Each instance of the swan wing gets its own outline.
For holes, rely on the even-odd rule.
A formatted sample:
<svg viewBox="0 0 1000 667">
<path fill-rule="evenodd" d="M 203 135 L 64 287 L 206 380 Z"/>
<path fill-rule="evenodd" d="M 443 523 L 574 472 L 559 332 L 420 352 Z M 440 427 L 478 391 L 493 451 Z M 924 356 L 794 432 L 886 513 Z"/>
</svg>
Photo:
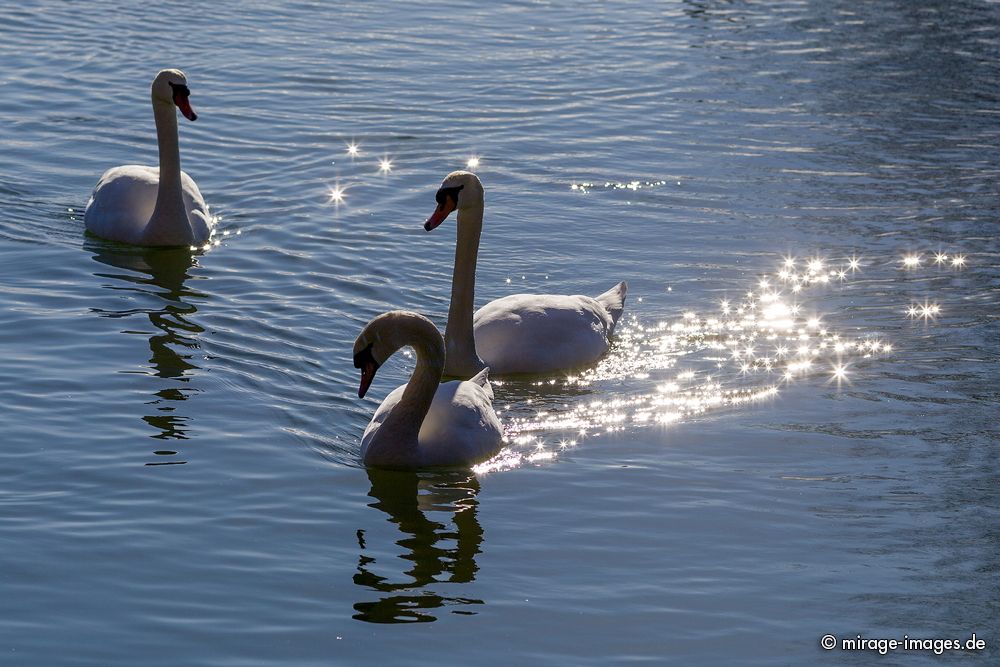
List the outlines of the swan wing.
<svg viewBox="0 0 1000 667">
<path fill-rule="evenodd" d="M 100 237 L 127 243 L 136 243 L 140 238 L 155 207 L 159 179 L 158 170 L 152 167 L 136 165 L 125 165 L 110 169 L 103 174 L 94 189 L 84 214 L 85 225 L 88 230 Z"/>
<path fill-rule="evenodd" d="M 189 221 L 191 225 L 196 244 L 202 244 L 209 240 L 213 232 L 217 220 L 210 214 L 209 209 L 196 183 L 185 171 L 181 172 L 182 195 Z"/>
<path fill-rule="evenodd" d="M 612 319 L 612 330 L 619 320 L 624 310 L 624 305 L 627 293 L 627 282 L 621 281 L 611 289 L 594 298 L 608 312 Z"/>
<path fill-rule="evenodd" d="M 541 373 L 577 367 L 592 363 L 606 353 L 615 320 L 603 304 L 592 297 L 582 296 L 516 294 L 488 303 L 474 314 L 474 333 L 478 355 L 493 371 L 500 374 Z"/>
<path fill-rule="evenodd" d="M 494 399 L 494 393 L 491 385 L 489 381 L 489 367 L 486 367 L 467 381 L 478 385 L 483 388 L 486 394 L 491 401 Z"/>
<path fill-rule="evenodd" d="M 453 466 L 470 465 L 484 461 L 496 454 L 502 446 L 502 426 L 492 406 L 493 393 L 487 381 L 486 386 L 470 381 L 451 381 L 439 385 L 429 410 L 421 426 L 418 437 L 420 466 Z M 407 385 L 403 385 L 390 392 L 376 411 L 362 437 L 361 457 L 364 461 L 368 449 L 388 416 L 400 401 Z"/>
<path fill-rule="evenodd" d="M 418 439 L 423 465 L 470 465 L 484 461 L 499 452 L 502 444 L 502 427 L 492 405 L 492 389 L 472 381 L 451 381 L 440 384 L 430 408 L 421 426 Z"/>
</svg>

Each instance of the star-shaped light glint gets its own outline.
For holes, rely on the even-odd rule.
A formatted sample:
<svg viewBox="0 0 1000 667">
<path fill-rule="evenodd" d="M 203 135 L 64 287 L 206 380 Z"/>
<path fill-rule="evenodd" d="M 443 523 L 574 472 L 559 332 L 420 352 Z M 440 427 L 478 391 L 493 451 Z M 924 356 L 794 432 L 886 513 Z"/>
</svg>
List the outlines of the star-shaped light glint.
<svg viewBox="0 0 1000 667">
<path fill-rule="evenodd" d="M 911 304 L 906 311 L 907 316 L 913 319 L 920 318 L 926 320 L 934 319 L 941 311 L 940 306 L 936 303 L 926 301 L 922 304 Z"/>
<path fill-rule="evenodd" d="M 344 202 L 346 194 L 346 189 L 338 185 L 329 188 L 328 197 L 328 203 L 338 205 Z"/>
<path fill-rule="evenodd" d="M 833 366 L 831 373 L 833 381 L 834 380 L 839 384 L 848 380 L 847 375 L 847 370 L 845 364 L 837 364 Z"/>
</svg>

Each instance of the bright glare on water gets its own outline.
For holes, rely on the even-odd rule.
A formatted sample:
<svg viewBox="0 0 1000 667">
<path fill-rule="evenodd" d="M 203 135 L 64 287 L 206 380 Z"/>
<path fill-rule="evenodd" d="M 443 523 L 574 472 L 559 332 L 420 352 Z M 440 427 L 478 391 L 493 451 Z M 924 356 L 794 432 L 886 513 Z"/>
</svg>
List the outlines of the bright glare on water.
<svg viewBox="0 0 1000 667">
<path fill-rule="evenodd" d="M 983 0 L 860 3 L 847 1 L 522 3 L 139 3 L 37 1 L 0 7 L 0 662 L 16 665 L 509 665 L 911 663 L 943 659 L 932 651 L 824 651 L 820 637 L 984 639 L 986 649 L 960 650 L 951 658 L 991 665 L 998 657 L 997 407 L 1000 181 L 1000 4 Z M 411 309 L 445 325 L 455 248 L 455 216 L 429 235 L 422 229 L 445 174 L 475 169 L 487 189 L 475 303 L 523 292 L 597 295 L 625 279 L 629 298 L 610 353 L 596 365 L 559 374 L 498 379 L 493 387 L 506 438 L 501 454 L 471 471 L 366 471 L 359 461 L 359 439 L 375 408 L 414 369 L 412 352 L 396 354 L 361 401 L 351 345 L 366 321 L 389 309 Z M 197 247 L 148 251 L 87 236 L 82 213 L 99 175 L 117 164 L 157 164 L 149 82 L 165 66 L 185 70 L 198 122 L 179 119 L 181 161 L 219 220 L 215 235 Z"/>
<path fill-rule="evenodd" d="M 891 360 L 895 344 L 883 335 L 853 326 L 845 335 L 822 322 L 822 294 L 812 295 L 819 287 L 840 286 L 861 271 L 861 259 L 854 255 L 837 263 L 816 257 L 800 261 L 787 256 L 773 274 L 763 274 L 736 303 L 725 297 L 719 301 L 716 312 L 702 316 L 689 310 L 672 321 L 661 321 L 645 327 L 634 317 L 619 330 L 613 351 L 592 369 L 558 378 L 528 382 L 533 387 L 587 388 L 592 395 L 611 394 L 610 398 L 559 403 L 564 397 L 561 391 L 556 399 L 528 398 L 524 406 L 507 405 L 500 415 L 508 415 L 509 447 L 496 458 L 477 467 L 481 473 L 550 458 L 589 435 L 667 424 L 715 410 L 736 409 L 767 400 L 777 400 L 798 381 L 822 378 L 840 388 L 851 385 L 855 372 L 878 373 L 867 360 Z M 927 321 L 941 314 L 941 305 L 927 301 L 905 308 L 906 317 Z M 598 390 L 621 380 L 635 380 L 641 392 L 628 391 L 627 386 Z M 939 254 L 938 266 L 946 266 L 945 255 Z M 894 304 L 887 304 L 888 312 L 899 313 Z M 664 381 L 651 387 L 654 375 Z M 951 264 L 955 271 L 965 265 Z"/>
</svg>

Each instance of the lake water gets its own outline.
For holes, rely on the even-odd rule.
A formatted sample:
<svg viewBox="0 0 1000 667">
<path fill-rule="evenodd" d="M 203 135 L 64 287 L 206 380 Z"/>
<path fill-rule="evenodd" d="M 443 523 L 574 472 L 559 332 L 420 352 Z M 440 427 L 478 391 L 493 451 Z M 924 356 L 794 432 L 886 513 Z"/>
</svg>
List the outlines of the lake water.
<svg viewBox="0 0 1000 667">
<path fill-rule="evenodd" d="M 0 8 L 0 662 L 13 665 L 647 664 L 914 664 L 939 660 L 932 651 L 823 651 L 819 637 L 985 639 L 987 648 L 947 656 L 984 665 L 999 656 L 1000 489 L 997 411 L 1000 179 L 1000 4 L 991 1 L 555 2 L 286 3 L 39 2 Z M 359 463 L 359 437 L 380 399 L 409 375 L 413 359 L 398 354 L 359 401 L 351 344 L 367 319 L 390 308 L 414 309 L 445 325 L 455 236 L 453 219 L 431 235 L 421 230 L 442 177 L 474 157 L 488 193 L 476 302 L 524 290 L 597 294 L 624 278 L 631 288 L 616 347 L 599 367 L 573 376 L 507 381 L 495 388 L 510 442 L 499 459 L 470 473 L 376 473 Z M 185 69 L 199 120 L 180 123 L 182 160 L 220 220 L 216 245 L 195 252 L 130 249 L 86 236 L 81 214 L 99 174 L 118 163 L 156 164 L 148 82 L 164 66 Z"/>
</svg>

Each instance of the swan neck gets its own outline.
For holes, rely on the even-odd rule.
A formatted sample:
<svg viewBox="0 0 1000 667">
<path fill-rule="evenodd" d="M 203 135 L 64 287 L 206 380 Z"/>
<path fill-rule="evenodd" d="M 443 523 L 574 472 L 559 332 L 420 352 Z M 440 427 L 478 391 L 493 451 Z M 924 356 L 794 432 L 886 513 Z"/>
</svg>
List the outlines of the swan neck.
<svg viewBox="0 0 1000 667">
<path fill-rule="evenodd" d="M 428 322 L 426 331 L 421 328 L 402 332 L 401 346 L 410 345 L 416 353 L 416 365 L 400 399 L 386 418 L 380 429 L 379 440 L 372 443 L 367 459 L 393 464 L 411 465 L 419 456 L 418 438 L 421 426 L 429 411 L 441 379 L 444 363 L 445 351 L 440 333 Z"/>
<path fill-rule="evenodd" d="M 145 231 L 148 240 L 161 245 L 188 245 L 193 242 L 193 234 L 183 200 L 177 119 L 174 105 L 162 102 L 154 98 L 152 103 L 157 134 L 159 161 L 159 177 L 156 204 L 152 215 Z"/>
<path fill-rule="evenodd" d="M 484 364 L 478 356 L 475 345 L 473 319 L 476 271 L 483 220 L 483 206 L 459 210 L 457 218 L 457 236 L 451 298 L 445 335 L 446 355 L 445 374 L 454 376 L 465 377 L 473 375 L 483 368 Z"/>
<path fill-rule="evenodd" d="M 415 369 L 409 380 L 401 398 L 391 416 L 406 416 L 403 433 L 406 441 L 416 443 L 420 428 L 428 412 L 441 379 L 443 368 L 443 353 L 432 354 L 425 346 L 414 345 L 417 360 Z"/>
</svg>

